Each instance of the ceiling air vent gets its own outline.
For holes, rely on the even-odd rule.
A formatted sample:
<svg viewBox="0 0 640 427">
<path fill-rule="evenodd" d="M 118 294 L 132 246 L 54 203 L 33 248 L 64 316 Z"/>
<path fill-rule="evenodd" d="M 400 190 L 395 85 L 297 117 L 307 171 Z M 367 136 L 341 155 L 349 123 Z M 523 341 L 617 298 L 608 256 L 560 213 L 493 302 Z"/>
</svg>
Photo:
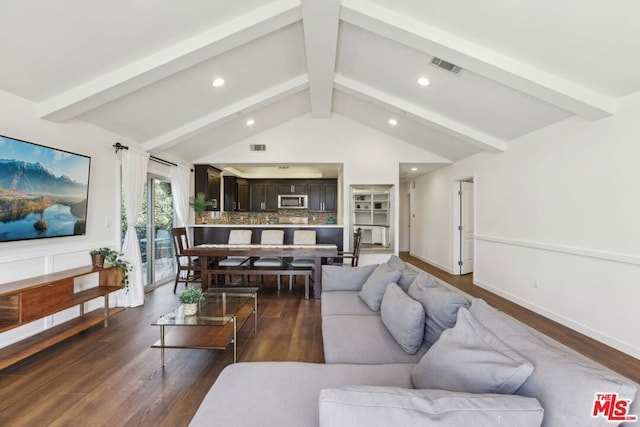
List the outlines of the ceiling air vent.
<svg viewBox="0 0 640 427">
<path fill-rule="evenodd" d="M 458 75 L 462 71 L 461 67 L 436 57 L 434 57 L 431 62 L 440 68 Z"/>
<path fill-rule="evenodd" d="M 266 145 L 264 144 L 251 144 L 250 147 L 250 151 L 262 152 L 266 151 Z"/>
</svg>

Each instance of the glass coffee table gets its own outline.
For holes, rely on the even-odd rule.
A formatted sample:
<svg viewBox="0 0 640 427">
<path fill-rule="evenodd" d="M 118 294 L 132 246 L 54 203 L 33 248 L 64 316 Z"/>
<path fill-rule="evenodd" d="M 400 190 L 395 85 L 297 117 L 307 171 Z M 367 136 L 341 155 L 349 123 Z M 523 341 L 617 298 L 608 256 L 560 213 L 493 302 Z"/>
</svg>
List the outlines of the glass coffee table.
<svg viewBox="0 0 640 427">
<path fill-rule="evenodd" d="M 237 333 L 252 315 L 254 319 L 254 333 L 257 329 L 257 299 L 258 287 L 239 287 L 235 288 L 210 288 L 204 292 L 205 300 L 200 302 L 197 313 L 190 316 L 184 315 L 184 309 L 183 305 L 164 315 L 151 324 L 155 326 L 160 326 L 160 340 L 153 344 L 151 348 L 161 348 L 162 365 L 165 365 L 165 348 L 176 348 L 225 350 L 229 344 L 233 343 L 233 362 L 237 362 Z M 169 332 L 165 331 L 167 326 L 171 327 Z"/>
</svg>

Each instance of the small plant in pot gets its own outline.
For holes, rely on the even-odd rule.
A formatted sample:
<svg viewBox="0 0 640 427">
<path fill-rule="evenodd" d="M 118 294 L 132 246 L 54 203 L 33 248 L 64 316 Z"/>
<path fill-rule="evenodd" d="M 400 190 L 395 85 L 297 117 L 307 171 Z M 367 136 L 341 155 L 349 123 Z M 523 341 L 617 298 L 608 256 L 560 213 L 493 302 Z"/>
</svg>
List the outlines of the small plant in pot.
<svg viewBox="0 0 640 427">
<path fill-rule="evenodd" d="M 195 197 L 194 196 L 189 204 L 193 207 L 196 219 L 196 223 L 202 222 L 202 216 L 206 208 L 210 206 L 214 206 L 215 204 L 214 202 L 206 200 L 206 195 L 202 192 L 198 192 Z"/>
<path fill-rule="evenodd" d="M 187 316 L 196 314 L 198 305 L 200 301 L 204 300 L 204 295 L 201 289 L 193 287 L 189 287 L 182 291 L 179 297 L 184 306 L 184 314 Z"/>
<path fill-rule="evenodd" d="M 94 268 L 103 268 L 105 261 L 112 266 L 118 267 L 122 273 L 122 278 L 120 284 L 121 288 L 128 290 L 129 279 L 128 274 L 131 269 L 130 263 L 120 258 L 123 254 L 106 247 L 95 249 L 90 251 L 92 262 Z"/>
<path fill-rule="evenodd" d="M 92 259 L 92 264 L 94 268 L 103 268 L 106 255 L 106 250 L 108 250 L 108 248 L 99 248 L 90 251 L 90 255 Z"/>
</svg>

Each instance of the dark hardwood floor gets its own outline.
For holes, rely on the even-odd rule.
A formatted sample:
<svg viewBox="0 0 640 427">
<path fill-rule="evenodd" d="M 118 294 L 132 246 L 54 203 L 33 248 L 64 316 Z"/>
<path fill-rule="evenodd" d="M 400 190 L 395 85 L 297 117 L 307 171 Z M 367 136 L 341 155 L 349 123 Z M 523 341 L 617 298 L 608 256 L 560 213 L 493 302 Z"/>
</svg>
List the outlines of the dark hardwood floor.
<svg viewBox="0 0 640 427">
<path fill-rule="evenodd" d="M 160 364 L 160 350 L 149 348 L 159 337 L 159 327 L 149 325 L 158 317 L 179 304 L 177 296 L 172 293 L 173 284 L 168 284 L 148 293 L 143 307 L 129 309 L 113 318 L 110 328 L 96 327 L 12 366 L 0 371 L 0 426 L 184 426 L 188 424 L 200 403 L 222 369 L 232 362 L 232 351 L 188 350 L 167 350 L 164 370 Z M 258 332 L 254 334 L 251 320 L 239 333 L 239 361 L 291 360 L 323 363 L 320 300 L 304 300 L 301 283 L 290 293 L 287 285 L 278 293 L 270 282 L 259 294 L 259 315 Z M 452 276 L 405 254 L 401 254 L 402 258 L 471 294 L 485 299 L 491 304 L 640 383 L 640 361 L 625 355 L 474 286 L 470 276 Z"/>
<path fill-rule="evenodd" d="M 166 350 L 166 366 L 161 368 L 160 350 L 149 348 L 159 337 L 159 327 L 150 325 L 154 320 L 179 304 L 171 283 L 148 293 L 143 307 L 129 309 L 113 318 L 109 328 L 96 327 L 12 366 L 0 371 L 0 426 L 184 426 L 188 424 L 200 403 L 222 369 L 232 362 L 232 351 L 190 350 Z M 290 293 L 287 284 L 279 294 L 270 283 L 260 291 L 258 302 L 259 320 L 257 333 L 253 333 L 252 320 L 239 333 L 239 361 L 290 360 L 323 363 L 320 309 L 320 300 L 303 300 L 302 280 Z"/>
</svg>

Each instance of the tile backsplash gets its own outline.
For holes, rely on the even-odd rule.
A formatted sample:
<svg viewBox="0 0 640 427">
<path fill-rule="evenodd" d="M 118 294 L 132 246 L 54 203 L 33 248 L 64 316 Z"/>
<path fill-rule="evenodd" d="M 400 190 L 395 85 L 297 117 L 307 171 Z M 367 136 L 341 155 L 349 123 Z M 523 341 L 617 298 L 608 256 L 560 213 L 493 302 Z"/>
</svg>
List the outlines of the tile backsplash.
<svg viewBox="0 0 640 427">
<path fill-rule="evenodd" d="M 282 209 L 275 212 L 213 212 L 205 213 L 202 223 L 207 224 L 243 224 L 298 223 L 303 223 L 305 218 L 307 218 L 307 223 L 311 225 L 318 225 L 327 224 L 327 220 L 331 217 L 336 218 L 336 212 L 309 212 L 305 210 L 293 209 Z M 282 219 L 288 219 L 286 223 Z"/>
</svg>

